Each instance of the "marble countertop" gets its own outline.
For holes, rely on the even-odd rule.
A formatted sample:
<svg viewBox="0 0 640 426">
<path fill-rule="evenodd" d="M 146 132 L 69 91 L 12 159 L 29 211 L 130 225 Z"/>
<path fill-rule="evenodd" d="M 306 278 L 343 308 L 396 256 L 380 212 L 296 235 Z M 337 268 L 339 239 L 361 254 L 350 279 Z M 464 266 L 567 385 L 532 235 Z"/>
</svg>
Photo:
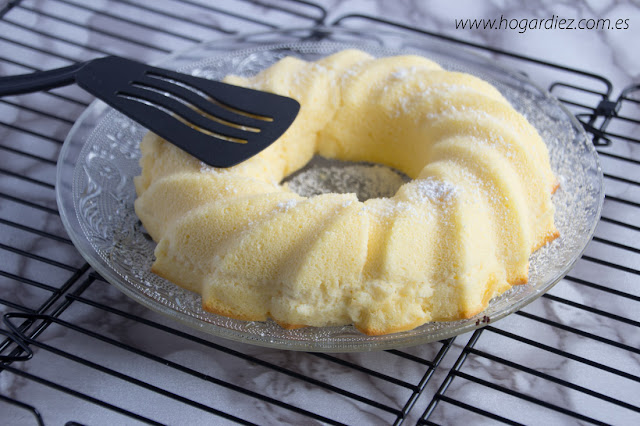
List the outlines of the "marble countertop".
<svg viewBox="0 0 640 426">
<path fill-rule="evenodd" d="M 487 424 L 504 419 L 529 424 L 640 423 L 640 221 L 639 208 L 640 152 L 629 138 L 638 137 L 638 122 L 620 120 L 611 123 L 612 146 L 601 148 L 607 199 L 595 238 L 567 278 L 520 312 L 476 332 L 458 336 L 452 341 L 427 344 L 392 352 L 345 354 L 310 354 L 257 347 L 214 337 L 174 322 L 137 304 L 97 276 L 73 247 L 57 215 L 55 196 L 55 161 L 68 130 L 91 98 L 75 88 L 8 99 L 0 104 L 0 264 L 0 314 L 8 314 L 0 331 L 8 336 L 10 327 L 28 326 L 23 344 L 33 353 L 31 359 L 11 362 L 0 373 L 0 409 L 4 424 L 35 424 L 34 407 L 47 424 L 133 424 L 153 421 L 170 424 L 224 424 L 242 420 L 262 424 L 310 424 L 326 422 L 357 424 L 418 423 L 425 419 L 440 424 Z M 202 40 L 223 37 L 226 33 L 258 31 L 280 26 L 309 27 L 321 11 L 289 0 L 205 2 L 99 0 L 84 3 L 77 0 L 24 0 L 0 20 L 0 75 L 51 68 L 113 52 L 150 62 Z M 624 88 L 640 84 L 640 56 L 636 53 L 640 34 L 640 3 L 610 0 L 508 2 L 504 1 L 413 1 L 317 0 L 327 12 L 326 24 L 348 14 L 363 14 L 606 77 L 612 84 L 609 100 L 616 100 Z M 480 49 L 479 53 L 524 72 L 538 84 L 548 88 L 559 77 L 603 91 L 602 81 Z M 558 19 L 619 21 L 629 28 L 604 30 L 529 29 L 533 20 Z M 515 29 L 456 29 L 456 19 L 503 19 Z M 557 90 L 559 95 L 597 106 L 598 95 Z M 626 101 L 620 113 L 640 121 L 640 102 Z M 373 21 L 354 18 L 342 20 L 343 26 L 377 28 Z M 14 352 L 16 342 L 0 348 L 0 356 Z"/>
</svg>

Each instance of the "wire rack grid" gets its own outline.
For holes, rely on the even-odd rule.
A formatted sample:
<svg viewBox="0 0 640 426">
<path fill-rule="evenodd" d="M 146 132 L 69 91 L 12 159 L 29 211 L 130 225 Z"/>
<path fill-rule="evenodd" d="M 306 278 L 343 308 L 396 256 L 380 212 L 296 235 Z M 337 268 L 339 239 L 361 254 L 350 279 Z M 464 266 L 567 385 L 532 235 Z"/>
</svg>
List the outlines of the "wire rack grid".
<svg viewBox="0 0 640 426">
<path fill-rule="evenodd" d="M 362 354 L 307 354 L 254 348 L 211 337 L 173 323 L 123 297 L 94 272 L 77 253 L 61 226 L 54 195 L 56 158 L 67 131 L 92 99 L 75 87 L 0 99 L 0 309 L 5 321 L 0 331 L 0 409 L 18 424 L 179 423 L 184 420 L 229 423 L 435 424 L 450 423 L 453 418 L 511 423 L 539 422 L 636 423 L 640 420 L 640 354 L 638 336 L 640 201 L 640 156 L 637 133 L 640 122 L 640 86 L 625 87 L 615 99 L 613 86 L 606 77 L 510 52 L 501 51 L 368 15 L 345 15 L 328 24 L 353 28 L 377 26 L 426 38 L 443 38 L 494 57 L 527 73 L 542 69 L 549 78 L 548 88 L 581 120 L 600 153 L 607 189 L 602 219 L 593 241 L 573 271 L 542 299 L 497 325 L 489 324 L 471 335 L 408 349 Z M 287 0 L 268 3 L 250 2 L 265 11 L 259 19 L 244 11 L 243 0 L 220 4 L 195 0 L 82 2 L 78 0 L 10 1 L 0 12 L 0 71 L 6 75 L 53 68 L 111 53 L 150 62 L 170 52 L 222 35 L 276 28 L 284 21 L 293 27 L 326 23 L 327 11 L 312 2 Z"/>
</svg>

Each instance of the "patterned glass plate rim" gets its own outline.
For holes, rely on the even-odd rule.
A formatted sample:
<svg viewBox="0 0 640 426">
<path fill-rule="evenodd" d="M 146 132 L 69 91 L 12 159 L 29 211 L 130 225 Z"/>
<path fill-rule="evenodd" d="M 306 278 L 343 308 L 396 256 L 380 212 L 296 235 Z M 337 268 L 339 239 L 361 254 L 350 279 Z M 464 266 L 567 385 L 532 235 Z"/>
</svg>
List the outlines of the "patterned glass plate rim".
<svg viewBox="0 0 640 426">
<path fill-rule="evenodd" d="M 370 33 L 336 28 L 307 28 L 264 32 L 210 41 L 167 58 L 158 65 L 211 78 L 220 78 L 229 73 L 251 75 L 284 56 L 293 55 L 312 60 L 344 48 L 357 47 L 378 56 L 402 53 L 420 54 L 435 60 L 448 69 L 470 72 L 494 84 L 538 130 L 548 145 L 553 168 L 562 185 L 554 196 L 557 226 L 563 236 L 532 254 L 529 283 L 514 288 L 490 302 L 487 309 L 475 317 L 461 321 L 428 323 L 413 330 L 381 336 L 365 336 L 351 326 L 284 330 L 273 322 L 247 322 L 225 318 L 202 310 L 199 297 L 150 273 L 154 244 L 142 229 L 133 209 L 135 194 L 132 178 L 138 174 L 139 141 L 146 130 L 99 101 L 92 103 L 78 119 L 65 141 L 58 160 L 56 194 L 62 221 L 74 244 L 90 265 L 108 281 L 133 299 L 147 307 L 204 332 L 242 342 L 283 349 L 334 352 L 378 350 L 409 346 L 447 338 L 482 327 L 488 318 L 492 323 L 520 309 L 543 294 L 564 277 L 582 254 L 592 237 L 599 218 L 604 197 L 603 178 L 596 151 L 579 123 L 559 101 L 518 72 L 508 69 L 448 41 L 414 38 L 391 32 Z"/>
</svg>

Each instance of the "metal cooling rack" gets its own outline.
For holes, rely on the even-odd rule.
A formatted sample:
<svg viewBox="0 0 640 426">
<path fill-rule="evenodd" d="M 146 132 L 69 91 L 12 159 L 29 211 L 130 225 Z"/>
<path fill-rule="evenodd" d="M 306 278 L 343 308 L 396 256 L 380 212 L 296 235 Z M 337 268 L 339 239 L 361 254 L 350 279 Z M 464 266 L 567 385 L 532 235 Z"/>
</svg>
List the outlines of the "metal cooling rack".
<svg viewBox="0 0 640 426">
<path fill-rule="evenodd" d="M 541 70 L 550 78 L 549 90 L 558 96 L 585 125 L 601 155 L 607 188 L 602 220 L 587 252 L 566 279 L 543 298 L 495 326 L 488 324 L 470 336 L 402 350 L 346 355 L 291 353 L 258 349 L 203 335 L 171 322 L 124 298 L 85 264 L 65 234 L 56 209 L 54 189 L 56 159 L 64 137 L 91 98 L 74 87 L 0 100 L 0 312 L 5 317 L 0 332 L 0 411 L 27 424 L 178 423 L 186 414 L 207 423 L 262 423 L 268 414 L 277 422 L 440 424 L 460 417 L 508 423 L 554 422 L 621 423 L 632 418 L 640 422 L 638 348 L 622 343 L 619 333 L 639 335 L 640 323 L 633 315 L 639 309 L 640 163 L 638 128 L 640 121 L 640 86 L 627 87 L 614 99 L 612 84 L 603 76 L 463 41 L 370 16 L 349 14 L 329 23 L 346 27 L 379 26 L 428 38 L 442 38 L 496 57 L 526 72 Z M 274 28 L 284 19 L 291 26 L 309 26 L 325 22 L 327 11 L 307 1 L 250 2 L 266 10 L 259 20 L 243 11 L 242 0 L 214 5 L 194 0 L 82 2 L 78 0 L 10 1 L 0 12 L 0 75 L 47 69 L 107 54 L 116 54 L 150 62 L 169 52 L 224 34 Z M 228 368 L 251 371 L 249 376 L 266 380 L 240 384 L 225 375 Z M 598 389 L 588 377 L 607 378 L 612 388 Z M 527 364 L 519 358 L 524 352 L 541 360 L 538 365 Z M 183 350 L 185 356 L 178 359 L 167 355 L 166 347 Z M 537 334 L 545 328 L 560 338 L 546 341 Z M 295 393 L 271 384 L 284 382 L 297 386 Z M 500 411 L 503 405 L 518 407 L 520 415 Z M 63 405 L 75 418 L 55 417 Z M 636 366 L 619 362 L 627 356 L 636 357 Z M 619 393 L 615 388 L 636 389 L 636 393 Z M 572 401 L 556 399 L 569 393 Z"/>
</svg>

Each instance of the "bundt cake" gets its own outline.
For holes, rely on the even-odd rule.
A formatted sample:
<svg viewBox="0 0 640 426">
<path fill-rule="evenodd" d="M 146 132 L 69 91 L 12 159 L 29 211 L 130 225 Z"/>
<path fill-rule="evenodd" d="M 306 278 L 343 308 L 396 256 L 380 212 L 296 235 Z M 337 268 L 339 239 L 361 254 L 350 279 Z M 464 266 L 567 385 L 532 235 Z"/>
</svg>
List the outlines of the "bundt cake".
<svg viewBox="0 0 640 426">
<path fill-rule="evenodd" d="M 445 321 L 471 317 L 482 311 L 491 299 L 514 285 L 527 283 L 529 255 L 558 236 L 551 196 L 557 185 L 544 143 L 536 131 L 493 86 L 473 76 L 444 70 L 431 60 L 412 55 L 377 58 L 358 50 L 345 50 L 311 63 L 289 56 L 251 78 L 228 76 L 226 82 L 294 97 L 302 104 L 298 118 L 281 138 L 257 156 L 229 169 L 212 169 L 151 133 L 141 143 L 141 175 L 136 178 L 136 213 L 157 244 L 153 272 L 189 290 L 201 293 L 204 310 L 236 319 L 262 321 L 271 318 L 285 328 L 353 324 L 365 334 L 377 335 L 410 329 L 430 321 Z M 308 163 L 314 154 L 341 160 L 375 162 L 397 169 L 411 178 L 390 198 L 373 198 L 360 202 L 354 194 L 327 193 L 311 197 L 299 196 L 280 183 L 284 178 Z"/>
</svg>

